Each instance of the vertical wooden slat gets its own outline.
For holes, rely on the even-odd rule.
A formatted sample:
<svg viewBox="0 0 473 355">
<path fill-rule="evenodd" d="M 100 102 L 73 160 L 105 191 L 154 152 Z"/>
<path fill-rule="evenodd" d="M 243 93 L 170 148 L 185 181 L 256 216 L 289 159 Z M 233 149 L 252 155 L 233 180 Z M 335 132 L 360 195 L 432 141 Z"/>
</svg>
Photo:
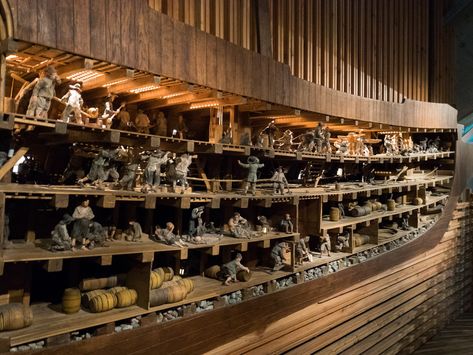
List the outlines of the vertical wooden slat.
<svg viewBox="0 0 473 355">
<path fill-rule="evenodd" d="M 106 23 L 105 19 L 106 14 L 105 10 L 106 6 L 106 1 L 90 1 L 90 45 L 91 53 L 92 57 L 99 59 L 107 60 L 107 46 Z"/>
<path fill-rule="evenodd" d="M 137 29 L 135 21 L 135 11 L 140 2 L 131 2 L 127 0 L 120 0 L 121 10 L 120 14 L 121 20 L 120 24 L 121 28 L 121 41 L 120 43 L 123 63 L 127 64 L 130 67 L 135 68 L 137 65 L 137 50 L 136 46 L 137 40 L 136 36 L 137 34 Z"/>
<path fill-rule="evenodd" d="M 37 6 L 38 2 L 37 0 L 18 0 L 17 5 L 17 30 L 15 36 L 20 39 L 29 39 L 33 42 L 38 42 L 38 27 L 37 29 L 38 21 L 38 10 Z"/>
<path fill-rule="evenodd" d="M 164 16 L 154 11 L 150 11 L 149 13 L 147 26 L 152 30 L 149 37 L 148 47 L 149 59 L 148 57 L 150 71 L 155 74 L 162 74 L 162 59 L 163 55 L 162 52 L 163 48 L 161 34 L 162 36 L 161 21 L 161 17 Z"/>
<path fill-rule="evenodd" d="M 62 49 L 73 52 L 75 51 L 74 44 L 74 35 L 75 27 L 70 25 L 74 22 L 74 1 L 60 1 L 56 3 L 56 8 L 54 12 L 56 16 L 57 46 Z"/>
<path fill-rule="evenodd" d="M 162 54 L 161 69 L 163 75 L 171 77 L 175 77 L 174 68 L 174 31 L 174 20 L 167 16 L 161 16 L 161 42 Z"/>
<path fill-rule="evenodd" d="M 149 11 L 145 0 L 138 0 L 135 5 L 136 19 L 135 28 L 136 26 L 136 33 L 135 33 L 137 53 L 136 54 L 136 64 L 138 68 L 149 68 L 150 57 L 149 42 L 151 41 L 150 37 L 152 37 L 156 34 L 154 32 L 151 36 L 150 30 L 151 16 L 152 11 Z"/>
<path fill-rule="evenodd" d="M 107 58 L 110 62 L 115 63 L 121 63 L 122 59 L 121 22 L 121 11 L 120 0 L 107 0 L 105 9 L 106 23 L 106 42 Z M 92 39 L 95 34 L 96 33 L 92 33 Z"/>
<path fill-rule="evenodd" d="M 48 46 L 55 48 L 57 47 L 57 29 L 55 12 L 56 2 L 53 0 L 38 0 L 37 8 L 38 12 L 38 35 L 37 39 L 39 43 Z"/>
<path fill-rule="evenodd" d="M 78 54 L 89 54 L 91 49 L 90 40 L 90 29 L 91 23 L 89 18 L 90 8 L 90 0 L 74 0 L 73 4 L 74 8 L 74 19 L 73 23 L 74 31 L 74 52 Z"/>
</svg>

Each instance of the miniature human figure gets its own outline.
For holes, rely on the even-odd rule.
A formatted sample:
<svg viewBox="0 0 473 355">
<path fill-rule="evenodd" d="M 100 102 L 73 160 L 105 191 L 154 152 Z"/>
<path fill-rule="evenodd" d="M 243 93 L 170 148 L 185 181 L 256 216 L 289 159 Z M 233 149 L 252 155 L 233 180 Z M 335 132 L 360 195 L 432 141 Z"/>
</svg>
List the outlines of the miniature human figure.
<svg viewBox="0 0 473 355">
<path fill-rule="evenodd" d="M 336 149 L 336 154 L 339 155 L 347 155 L 349 152 L 349 142 L 345 139 L 340 139 L 340 140 L 335 142 L 334 145 L 337 150 Z"/>
<path fill-rule="evenodd" d="M 251 141 L 250 134 L 248 132 L 244 132 L 240 137 L 240 145 L 249 146 L 251 146 Z"/>
<path fill-rule="evenodd" d="M 161 172 L 161 166 L 170 160 L 170 152 L 165 153 L 159 150 L 156 150 L 150 154 L 148 158 L 147 164 L 144 171 L 144 179 L 146 183 L 145 187 L 145 191 L 148 191 L 148 189 L 155 189 L 160 186 L 161 180 L 160 174 Z"/>
<path fill-rule="evenodd" d="M 162 229 L 158 224 L 155 228 L 155 232 L 154 233 L 156 238 L 161 241 L 169 245 L 175 245 L 180 247 L 184 247 L 188 245 L 187 244 L 181 240 L 181 238 L 177 235 L 173 233 L 175 227 L 173 223 L 171 222 L 167 222 L 166 225 L 166 229 Z"/>
<path fill-rule="evenodd" d="M 99 223 L 95 221 L 92 221 L 89 225 L 89 232 L 87 236 L 88 242 L 89 240 L 88 247 L 89 249 L 93 249 L 96 246 L 101 246 L 107 238 L 107 230 Z"/>
<path fill-rule="evenodd" d="M 313 152 L 313 151 L 315 147 L 315 134 L 313 130 L 310 130 L 305 133 L 297 137 L 300 141 L 297 147 L 297 151 Z"/>
<path fill-rule="evenodd" d="M 286 261 L 285 255 L 285 251 L 286 253 L 288 249 L 288 244 L 285 242 L 279 242 L 272 248 L 271 253 L 270 255 L 274 265 L 272 270 L 275 271 L 282 269 L 284 266 L 284 261 Z"/>
<path fill-rule="evenodd" d="M 115 167 L 109 167 L 110 159 L 114 158 L 116 154 L 116 150 L 112 151 L 101 149 L 97 155 L 93 160 L 88 174 L 83 178 L 78 180 L 78 184 L 82 185 L 89 180 L 100 187 L 103 182 L 107 180 L 110 175 L 115 182 L 118 181 L 119 175 Z"/>
<path fill-rule="evenodd" d="M 349 231 L 344 231 L 344 232 L 338 235 L 337 238 L 337 242 L 335 246 L 336 251 L 338 251 L 340 252 L 349 247 L 349 241 L 350 235 Z"/>
<path fill-rule="evenodd" d="M 77 240 L 79 242 L 85 247 L 89 231 L 89 226 L 91 222 L 95 216 L 90 206 L 89 205 L 90 201 L 88 199 L 84 199 L 80 205 L 76 207 L 72 216 L 74 222 L 71 235 L 72 239 L 72 246 L 75 246 Z"/>
<path fill-rule="evenodd" d="M 320 239 L 321 243 L 320 248 L 320 257 L 321 259 L 325 251 L 327 254 L 327 256 L 330 256 L 330 252 L 331 246 L 330 238 L 327 234 L 326 236 L 321 236 Z"/>
<path fill-rule="evenodd" d="M 301 238 L 297 244 L 296 245 L 295 254 L 296 260 L 298 260 L 299 264 L 302 264 L 304 260 L 305 261 L 312 261 L 312 255 L 309 250 L 308 245 L 310 240 L 310 236 L 306 236 L 305 238 Z"/>
<path fill-rule="evenodd" d="M 130 114 L 127 109 L 126 105 L 124 104 L 122 109 L 120 111 L 116 116 L 118 123 L 118 129 L 121 130 L 130 130 L 131 123 Z"/>
<path fill-rule="evenodd" d="M 249 273 L 250 272 L 249 268 L 242 265 L 241 263 L 242 257 L 242 253 L 237 253 L 234 259 L 231 261 L 222 265 L 218 277 L 223 281 L 223 285 L 230 285 L 230 282 L 238 282 L 237 278 L 236 278 L 238 271 L 243 270 Z"/>
<path fill-rule="evenodd" d="M 241 213 L 235 212 L 228 222 L 228 226 L 231 233 L 232 237 L 239 238 L 251 238 L 251 233 L 249 225 L 247 220 L 240 215 L 240 214 Z"/>
<path fill-rule="evenodd" d="M 314 132 L 314 138 L 315 148 L 317 153 L 321 153 L 322 151 L 323 142 L 325 141 L 325 133 L 326 129 L 325 125 L 321 122 L 319 122 L 317 126 L 315 128 L 313 132 Z"/>
<path fill-rule="evenodd" d="M 81 84 L 77 83 L 69 86 L 69 90 L 60 100 L 66 102 L 66 106 L 62 114 L 61 120 L 69 123 L 71 113 L 73 116 L 74 122 L 79 124 L 83 124 L 81 113 L 81 108 L 83 104 L 83 100 L 81 96 Z"/>
<path fill-rule="evenodd" d="M 55 96 L 55 85 L 62 83 L 54 67 L 48 66 L 45 70 L 42 77 L 39 79 L 34 87 L 27 111 L 27 115 L 39 117 L 46 118 L 49 110 L 52 98 Z"/>
<path fill-rule="evenodd" d="M 223 135 L 220 141 L 220 143 L 227 144 L 231 144 L 232 142 L 233 137 L 232 136 L 232 131 L 231 127 L 228 127 L 223 133 Z"/>
<path fill-rule="evenodd" d="M 293 233 L 293 229 L 294 229 L 292 221 L 290 214 L 286 213 L 284 217 L 280 222 L 280 229 L 286 233 L 289 234 Z"/>
<path fill-rule="evenodd" d="M 146 115 L 142 109 L 138 109 L 138 112 L 134 122 L 136 129 L 138 133 L 142 133 L 149 134 L 150 122 L 148 115 Z"/>
<path fill-rule="evenodd" d="M 343 203 L 338 203 L 338 208 L 340 212 L 340 219 L 345 218 L 346 214 L 345 213 L 345 209 Z"/>
<path fill-rule="evenodd" d="M 247 194 L 248 190 L 251 184 L 251 186 L 253 195 L 256 195 L 257 169 L 264 167 L 263 163 L 260 164 L 258 158 L 254 156 L 249 156 L 247 160 L 247 164 L 243 163 L 239 160 L 238 159 L 238 164 L 243 167 L 247 169 L 248 169 L 248 174 L 245 185 L 244 190 L 244 194 Z"/>
<path fill-rule="evenodd" d="M 330 140 L 331 134 L 327 128 L 323 131 L 323 139 L 321 144 L 322 144 L 321 148 L 321 152 L 327 153 L 331 153 L 332 149 L 330 144 Z"/>
<path fill-rule="evenodd" d="M 425 152 L 427 149 L 427 145 L 428 139 L 426 136 L 424 139 L 419 142 L 420 150 L 421 152 Z"/>
<path fill-rule="evenodd" d="M 291 193 L 289 187 L 288 182 L 286 178 L 282 167 L 280 166 L 274 174 L 271 179 L 272 182 L 273 180 L 273 194 L 277 194 L 278 192 L 282 195 L 284 195 L 284 187 L 288 188 L 287 189 L 287 193 Z"/>
<path fill-rule="evenodd" d="M 275 139 L 275 135 L 279 130 L 279 129 L 275 124 L 274 120 L 273 120 L 261 131 L 260 135 L 266 135 L 268 138 L 268 148 L 273 148 L 274 146 Z"/>
<path fill-rule="evenodd" d="M 192 210 L 191 214 L 191 218 L 189 222 L 189 230 L 188 232 L 189 236 L 193 237 L 197 236 L 201 236 L 206 232 L 205 227 L 203 223 L 202 216 L 204 212 L 205 207 L 204 206 L 200 206 L 193 209 Z"/>
<path fill-rule="evenodd" d="M 133 187 L 135 180 L 137 170 L 139 166 L 139 156 L 131 150 L 127 152 L 128 157 L 128 161 L 125 166 L 125 171 L 122 177 L 118 183 L 122 189 L 126 189 L 133 192 Z"/>
<path fill-rule="evenodd" d="M 167 176 L 172 182 L 173 190 L 175 193 L 178 180 L 181 183 L 182 189 L 181 193 L 184 193 L 184 189 L 188 187 L 189 185 L 187 181 L 188 168 L 191 164 L 193 158 L 197 158 L 199 156 L 195 155 L 183 154 L 178 158 L 174 164 L 174 168 L 168 171 Z"/>
<path fill-rule="evenodd" d="M 271 230 L 270 221 L 264 216 L 257 216 L 257 219 L 260 224 L 262 228 L 263 233 L 266 233 L 270 231 Z"/>
<path fill-rule="evenodd" d="M 106 98 L 104 104 L 104 110 L 101 116 L 99 121 L 96 123 L 100 126 L 109 128 L 111 127 L 113 118 L 119 113 L 119 110 L 114 110 L 113 107 L 113 103 L 114 101 L 117 97 L 117 95 L 110 93 L 109 93 Z M 124 107 L 122 106 L 121 105 L 120 109 Z"/>
<path fill-rule="evenodd" d="M 165 116 L 163 112 L 159 112 L 158 115 L 156 130 L 156 134 L 160 136 L 167 136 L 167 121 Z"/>
<path fill-rule="evenodd" d="M 130 220 L 128 229 L 124 232 L 125 236 L 125 240 L 135 242 L 141 241 L 143 233 L 142 230 L 141 225 L 137 222 L 133 220 Z"/>
<path fill-rule="evenodd" d="M 288 151 L 292 151 L 292 146 L 294 145 L 293 140 L 293 133 L 292 131 L 288 129 L 284 131 L 283 136 L 276 140 L 275 141 L 274 147 L 277 149 Z"/>
<path fill-rule="evenodd" d="M 179 115 L 178 117 L 177 128 L 177 132 L 179 136 L 180 139 L 185 139 L 187 135 L 188 131 L 188 129 L 184 120 L 183 115 Z"/>
<path fill-rule="evenodd" d="M 54 229 L 51 233 L 52 240 L 51 249 L 53 251 L 57 251 L 72 250 L 72 240 L 69 235 L 67 228 L 67 224 L 68 225 L 75 219 L 68 214 L 65 214 L 59 222 L 54 228 Z"/>
</svg>

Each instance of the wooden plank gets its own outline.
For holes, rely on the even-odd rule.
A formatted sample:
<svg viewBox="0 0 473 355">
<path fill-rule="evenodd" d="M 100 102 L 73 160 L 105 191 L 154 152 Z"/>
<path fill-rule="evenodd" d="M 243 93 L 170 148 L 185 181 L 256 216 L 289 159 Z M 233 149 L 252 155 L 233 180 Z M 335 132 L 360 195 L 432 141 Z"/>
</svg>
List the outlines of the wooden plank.
<svg viewBox="0 0 473 355">
<path fill-rule="evenodd" d="M 161 15 L 161 49 L 162 57 L 161 70 L 163 75 L 168 76 L 174 78 L 175 74 L 174 69 L 175 69 L 174 62 L 174 26 L 175 22 L 167 16 Z"/>
<path fill-rule="evenodd" d="M 21 39 L 33 42 L 38 42 L 38 0 L 17 0 L 17 27 L 15 33 L 15 38 Z"/>
<path fill-rule="evenodd" d="M 195 82 L 202 85 L 206 85 L 206 76 L 207 62 L 206 49 L 205 51 L 206 45 L 207 35 L 201 31 L 196 29 L 195 31 L 196 63 L 196 75 Z M 230 43 L 229 46 L 233 46 Z"/>
<path fill-rule="evenodd" d="M 0 180 L 12 169 L 13 169 L 14 165 L 28 152 L 29 148 L 27 147 L 20 147 L 22 148 L 18 149 L 12 157 L 0 167 Z"/>
<path fill-rule="evenodd" d="M 137 46 L 138 39 L 137 34 L 136 15 L 135 11 L 140 1 L 137 3 L 126 0 L 120 0 L 120 21 L 116 21 L 120 24 L 120 32 L 121 62 L 128 67 L 142 69 L 137 66 L 137 51 L 143 51 L 147 49 L 147 47 L 141 48 Z M 147 55 L 146 51 L 143 55 Z M 108 19 L 113 20 L 113 17 Z"/>
<path fill-rule="evenodd" d="M 74 16 L 73 20 L 74 38 L 74 53 L 85 55 L 91 55 L 90 30 L 91 25 L 89 16 L 90 14 L 90 0 L 73 0 Z"/>
<path fill-rule="evenodd" d="M 122 44 L 127 45 L 122 42 L 122 31 L 121 0 L 107 0 L 107 4 L 104 10 L 105 17 L 106 21 L 106 26 L 105 30 L 106 34 L 105 41 L 106 48 L 107 60 L 113 63 L 117 63 L 118 64 L 123 63 L 124 58 Z M 93 41 L 93 33 L 92 36 Z M 125 40 L 128 38 L 124 38 Z"/>
<path fill-rule="evenodd" d="M 148 34 L 149 41 L 148 41 L 148 51 L 149 55 L 148 62 L 150 71 L 155 74 L 162 74 L 162 58 L 163 56 L 162 51 L 163 49 L 162 44 L 161 15 L 154 11 L 148 11 L 148 23 L 142 25 L 150 28 L 150 32 Z M 139 19 L 139 33 L 143 32 Z M 143 64 L 145 59 L 139 55 L 140 60 L 143 60 Z"/>
<path fill-rule="evenodd" d="M 105 60 L 108 59 L 107 54 L 107 25 L 106 21 L 107 17 L 106 12 L 106 8 L 108 4 L 106 0 L 101 1 L 90 1 L 90 10 L 89 14 L 90 18 L 90 53 L 93 58 Z"/>
<path fill-rule="evenodd" d="M 56 16 L 55 18 L 56 10 L 56 0 L 38 0 L 37 8 L 38 14 L 37 12 L 38 29 L 39 29 L 37 37 L 38 42 L 44 45 L 55 48 L 57 47 L 57 35 Z"/>
<path fill-rule="evenodd" d="M 60 1 L 56 3 L 56 7 L 54 12 L 56 16 L 57 46 L 57 47 L 65 50 L 75 52 L 74 39 L 74 32 L 75 30 L 73 26 L 70 25 L 74 23 L 74 5 L 73 1 Z"/>
<path fill-rule="evenodd" d="M 151 11 L 146 0 L 139 0 L 135 2 L 135 10 L 136 18 L 135 22 L 136 32 L 135 36 L 136 40 L 136 68 L 152 71 L 150 67 L 151 58 L 150 51 L 151 42 L 155 41 L 157 40 L 151 37 L 159 36 L 156 30 L 151 33 L 151 29 L 155 29 L 157 28 L 152 26 L 155 19 L 152 15 L 155 11 Z"/>
<path fill-rule="evenodd" d="M 226 74 L 226 46 L 226 41 L 220 39 L 216 39 L 216 56 L 217 60 L 216 69 L 216 84 L 215 88 L 224 91 L 228 91 L 227 79 Z"/>
<path fill-rule="evenodd" d="M 206 74 L 206 86 L 217 88 L 219 85 L 218 79 L 217 48 L 217 39 L 211 36 L 207 36 L 206 41 L 206 61 L 207 65 Z"/>
</svg>

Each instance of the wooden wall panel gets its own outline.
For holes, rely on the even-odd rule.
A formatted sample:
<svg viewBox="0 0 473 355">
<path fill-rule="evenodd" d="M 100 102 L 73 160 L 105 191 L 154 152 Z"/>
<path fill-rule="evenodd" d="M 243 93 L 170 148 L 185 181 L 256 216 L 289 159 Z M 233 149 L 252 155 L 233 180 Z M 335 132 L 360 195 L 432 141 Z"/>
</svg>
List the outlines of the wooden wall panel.
<svg viewBox="0 0 473 355">
<path fill-rule="evenodd" d="M 121 35 L 116 37 L 120 40 L 119 44 L 115 42 L 121 50 L 122 62 L 133 68 L 137 66 L 137 31 L 135 10 L 141 1 L 131 2 L 127 0 L 120 0 L 119 11 L 120 21 L 117 21 L 121 29 Z M 108 22 L 115 22 L 115 17 L 110 17 Z M 139 51 L 147 50 L 147 47 L 145 47 Z M 112 6 L 116 6 L 114 3 Z"/>
<path fill-rule="evenodd" d="M 17 22 L 16 33 L 19 38 L 29 38 L 33 43 L 38 41 L 38 1 L 36 0 L 17 0 L 16 8 L 17 8 L 16 14 L 17 14 Z"/>
<path fill-rule="evenodd" d="M 56 47 L 57 43 L 57 38 L 56 9 L 56 5 L 57 5 L 55 0 L 37 0 L 37 12 L 38 10 L 37 25 L 38 36 L 37 38 L 38 42 L 43 43 L 47 46 Z M 28 4 L 30 2 L 23 0 Z"/>
<path fill-rule="evenodd" d="M 74 52 L 79 54 L 83 54 L 90 53 L 91 40 L 90 35 L 90 20 L 87 11 L 83 11 L 83 9 L 89 9 L 90 4 L 90 0 L 73 0 L 74 12 L 74 18 L 73 22 L 74 34 Z"/>
<path fill-rule="evenodd" d="M 425 101 L 429 99 L 429 79 L 434 92 L 430 97 L 437 102 L 451 102 L 451 92 L 445 73 L 451 78 L 451 69 L 447 69 L 443 64 L 450 64 L 452 55 L 449 46 L 453 39 L 452 30 L 443 28 L 443 16 L 450 0 L 441 0 L 433 2 L 426 0 L 413 1 L 367 0 L 354 1 L 346 0 L 276 0 L 269 3 L 269 16 L 272 39 L 264 41 L 266 50 L 271 45 L 273 58 L 289 65 L 294 76 L 344 92 L 365 97 L 396 102 L 401 102 L 403 97 Z M 165 0 L 150 2 L 150 6 L 178 20 L 194 26 L 199 23 L 200 29 L 256 52 L 254 26 L 256 19 L 248 0 L 242 1 L 230 0 L 223 5 L 218 1 L 190 0 L 183 3 Z M 429 78 L 429 41 L 435 43 L 435 49 L 430 52 L 439 58 Z M 435 34 L 433 39 L 429 38 L 429 28 L 434 22 Z M 176 10 L 177 6 L 184 6 L 187 16 Z M 429 16 L 430 6 L 434 6 L 433 19 Z M 204 12 L 193 11 L 196 7 L 201 9 L 204 2 Z M 262 23 L 267 22 L 264 16 Z M 262 36 L 263 41 L 268 36 Z"/>
<path fill-rule="evenodd" d="M 164 57 L 163 52 L 162 40 L 161 17 L 160 15 L 153 11 L 146 11 L 149 13 L 147 26 L 149 36 L 146 38 L 139 39 L 140 41 L 147 42 L 149 47 L 148 48 L 149 55 L 148 58 L 148 64 L 149 70 L 153 73 L 158 74 L 162 73 L 162 58 Z M 140 61 L 141 65 L 146 63 Z"/>
<path fill-rule="evenodd" d="M 105 31 L 106 35 L 105 40 L 107 54 L 107 58 L 113 63 L 124 63 L 124 61 L 122 45 L 121 2 L 120 0 L 107 0 L 104 13 L 106 21 L 106 26 Z M 125 26 L 123 30 L 125 38 L 127 37 L 126 33 L 127 31 Z M 126 26 L 126 22 L 124 25 Z"/>
<path fill-rule="evenodd" d="M 88 14 L 90 17 L 90 34 L 91 38 L 90 45 L 90 53 L 91 57 L 98 59 L 103 59 L 107 58 L 107 40 L 106 29 L 107 25 L 106 20 L 106 0 L 102 0 L 98 1 L 90 1 L 90 10 Z M 77 9 L 78 13 L 81 9 Z"/>
<path fill-rule="evenodd" d="M 75 28 L 72 24 L 74 23 L 74 1 L 62 1 L 56 3 L 57 9 L 55 13 L 56 17 L 57 46 L 65 49 L 69 51 L 74 51 L 75 48 L 74 43 L 74 34 Z"/>
</svg>

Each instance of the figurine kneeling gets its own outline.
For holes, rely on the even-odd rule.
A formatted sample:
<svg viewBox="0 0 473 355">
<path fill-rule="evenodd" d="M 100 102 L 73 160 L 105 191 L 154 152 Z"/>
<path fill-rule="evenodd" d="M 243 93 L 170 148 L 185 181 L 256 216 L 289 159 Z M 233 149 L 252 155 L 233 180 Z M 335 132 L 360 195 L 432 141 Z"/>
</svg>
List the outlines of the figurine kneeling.
<svg viewBox="0 0 473 355">
<path fill-rule="evenodd" d="M 312 255 L 308 246 L 310 240 L 310 236 L 306 236 L 305 238 L 301 238 L 297 244 L 296 247 L 295 252 L 295 256 L 298 264 L 302 264 L 305 261 L 311 262 L 314 260 L 313 259 Z"/>
<path fill-rule="evenodd" d="M 154 234 L 157 239 L 162 242 L 169 245 L 173 245 L 181 247 L 185 247 L 188 245 L 184 242 L 183 242 L 179 236 L 173 233 L 175 227 L 173 223 L 172 222 L 168 222 L 166 223 L 166 227 L 167 228 L 163 229 L 158 225 L 157 226 L 156 225 Z"/>
<path fill-rule="evenodd" d="M 248 238 L 248 239 L 252 237 L 252 233 L 250 229 L 250 227 L 247 220 L 240 215 L 240 213 L 236 212 L 235 212 L 228 222 L 229 231 L 230 231 L 232 237 L 239 238 Z"/>
<path fill-rule="evenodd" d="M 284 255 L 288 250 L 288 244 L 285 242 L 280 242 L 273 247 L 271 251 L 271 255 L 270 255 L 274 265 L 272 270 L 275 271 L 282 269 L 285 266 L 284 261 L 286 261 L 285 255 Z"/>
<path fill-rule="evenodd" d="M 133 221 L 129 221 L 129 226 L 127 230 L 123 232 L 125 240 L 128 241 L 136 242 L 141 241 L 143 232 L 142 231 L 141 225 L 137 222 L 132 220 Z"/>
</svg>

